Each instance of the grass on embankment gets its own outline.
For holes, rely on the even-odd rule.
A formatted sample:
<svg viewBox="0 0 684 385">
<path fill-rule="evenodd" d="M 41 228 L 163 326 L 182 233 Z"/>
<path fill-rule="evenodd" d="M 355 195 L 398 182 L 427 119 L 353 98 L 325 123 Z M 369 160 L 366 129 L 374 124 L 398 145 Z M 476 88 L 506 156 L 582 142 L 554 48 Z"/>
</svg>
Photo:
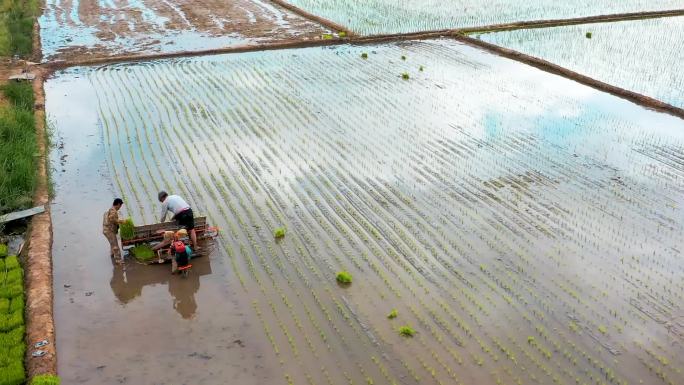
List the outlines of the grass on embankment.
<svg viewBox="0 0 684 385">
<path fill-rule="evenodd" d="M 12 56 L 14 55 L 27 56 L 32 53 L 33 45 L 32 36 L 34 19 L 39 10 L 37 0 L 2 0 L 0 4 L 0 56 Z"/>
<path fill-rule="evenodd" d="M 33 111 L 34 97 L 31 83 L 23 83 L 11 82 L 0 87 L 4 95 L 9 100 L 9 105 L 0 106 L 0 214 L 26 208 L 31 206 L 33 192 L 36 184 L 37 156 L 38 149 L 36 141 L 35 120 Z"/>
</svg>

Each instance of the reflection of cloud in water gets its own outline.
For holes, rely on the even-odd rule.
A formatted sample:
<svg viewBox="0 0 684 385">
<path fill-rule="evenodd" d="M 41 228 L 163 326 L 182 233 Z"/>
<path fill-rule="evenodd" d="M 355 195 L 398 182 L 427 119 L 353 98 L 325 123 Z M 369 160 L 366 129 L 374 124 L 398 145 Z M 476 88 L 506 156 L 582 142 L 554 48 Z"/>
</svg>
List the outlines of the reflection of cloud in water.
<svg viewBox="0 0 684 385">
<path fill-rule="evenodd" d="M 115 296 L 123 306 L 142 296 L 144 286 L 166 285 L 173 300 L 173 308 L 185 319 L 193 318 L 197 310 L 197 304 L 195 300 L 195 294 L 200 290 L 200 276 L 211 274 L 211 266 L 209 258 L 204 257 L 192 260 L 193 267 L 187 278 L 170 274 L 170 263 L 163 266 L 154 265 L 146 266 L 128 262 L 126 270 L 114 266 L 112 277 L 110 281 L 110 286 Z"/>
</svg>

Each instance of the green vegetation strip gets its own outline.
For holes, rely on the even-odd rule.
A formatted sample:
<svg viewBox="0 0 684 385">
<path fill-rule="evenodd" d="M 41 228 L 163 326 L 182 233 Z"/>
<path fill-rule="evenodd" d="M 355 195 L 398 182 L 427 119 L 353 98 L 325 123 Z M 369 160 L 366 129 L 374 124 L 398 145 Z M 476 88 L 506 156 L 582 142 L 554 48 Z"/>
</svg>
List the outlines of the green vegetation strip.
<svg viewBox="0 0 684 385">
<path fill-rule="evenodd" d="M 36 185 L 37 155 L 35 120 L 33 113 L 34 98 L 31 84 L 22 82 L 11 82 L 1 87 L 3 94 L 9 101 L 10 106 L 0 106 L 0 176 L 0 214 L 30 207 L 32 203 L 32 195 Z"/>
<path fill-rule="evenodd" d="M 11 56 L 15 55 L 26 56 L 32 54 L 33 45 L 32 36 L 34 19 L 39 13 L 38 0 L 3 0 L 0 10 L 0 56 Z"/>
<path fill-rule="evenodd" d="M 60 380 L 57 376 L 47 374 L 49 375 L 40 375 L 36 376 L 31 380 L 30 385 L 60 385 Z"/>
<path fill-rule="evenodd" d="M 19 385 L 25 382 L 24 356 L 26 349 L 24 338 L 25 331 L 24 316 L 23 271 L 16 256 L 7 256 L 0 258 L 0 385 Z"/>
</svg>

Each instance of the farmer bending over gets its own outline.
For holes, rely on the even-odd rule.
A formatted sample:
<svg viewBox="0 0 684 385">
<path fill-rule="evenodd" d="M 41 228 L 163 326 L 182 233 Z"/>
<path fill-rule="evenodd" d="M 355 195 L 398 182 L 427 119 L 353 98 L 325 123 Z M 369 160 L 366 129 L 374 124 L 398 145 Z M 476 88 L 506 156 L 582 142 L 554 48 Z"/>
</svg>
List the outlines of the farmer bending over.
<svg viewBox="0 0 684 385">
<path fill-rule="evenodd" d="M 121 251 L 118 243 L 117 234 L 119 227 L 124 221 L 119 218 L 118 212 L 123 205 L 123 200 L 119 198 L 114 199 L 112 207 L 105 212 L 103 218 L 103 233 L 110 245 L 110 254 L 115 260 L 116 264 L 121 265 L 123 262 Z"/>
<path fill-rule="evenodd" d="M 169 211 L 173 213 L 173 219 L 183 228 L 187 229 L 190 233 L 191 242 L 193 247 L 197 247 L 196 233 L 194 227 L 194 218 L 192 210 L 188 203 L 179 196 L 177 195 L 169 195 L 164 190 L 158 193 L 158 199 L 162 204 L 162 210 L 160 222 L 165 222 L 167 214 Z"/>
</svg>

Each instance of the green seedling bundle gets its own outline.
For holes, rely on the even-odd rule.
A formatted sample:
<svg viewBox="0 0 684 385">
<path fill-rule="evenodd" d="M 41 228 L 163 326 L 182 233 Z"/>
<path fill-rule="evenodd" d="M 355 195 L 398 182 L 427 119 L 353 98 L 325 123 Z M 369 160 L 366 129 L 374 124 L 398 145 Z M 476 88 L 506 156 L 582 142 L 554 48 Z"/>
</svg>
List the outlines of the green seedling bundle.
<svg viewBox="0 0 684 385">
<path fill-rule="evenodd" d="M 19 385 L 25 382 L 24 358 L 26 348 L 24 337 L 25 330 L 23 288 L 23 270 L 16 256 L 0 257 L 0 385 Z"/>
</svg>

